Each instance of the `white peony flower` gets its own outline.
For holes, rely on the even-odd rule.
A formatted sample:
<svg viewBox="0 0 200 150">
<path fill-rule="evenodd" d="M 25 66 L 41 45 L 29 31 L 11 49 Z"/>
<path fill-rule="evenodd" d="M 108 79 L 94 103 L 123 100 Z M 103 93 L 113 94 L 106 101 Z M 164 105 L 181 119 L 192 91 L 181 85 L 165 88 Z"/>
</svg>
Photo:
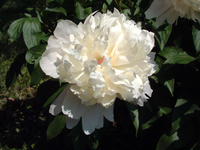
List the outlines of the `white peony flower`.
<svg viewBox="0 0 200 150">
<path fill-rule="evenodd" d="M 126 101 L 143 106 L 152 92 L 151 88 L 149 84 L 148 76 L 152 75 L 156 70 L 156 65 L 154 61 L 154 53 L 150 52 L 154 46 L 154 33 L 141 29 L 140 25 L 130 20 L 126 20 L 125 16 L 115 9 L 113 13 L 108 11 L 106 14 L 96 13 L 91 14 L 84 22 L 77 25 L 67 19 L 59 22 L 54 32 L 54 36 L 50 36 L 46 50 L 43 54 L 40 61 L 40 66 L 44 72 L 54 78 L 58 78 L 64 82 L 71 83 L 67 87 L 56 99 L 51 106 L 49 112 L 54 115 L 56 115 L 62 111 L 66 116 L 66 124 L 67 128 L 73 128 L 82 116 L 82 126 L 85 134 L 91 134 L 96 129 L 103 127 L 103 117 L 107 118 L 109 121 L 113 122 L 113 105 L 117 97 Z"/>
<path fill-rule="evenodd" d="M 195 21 L 196 19 L 200 19 L 200 0 L 154 0 L 150 7 L 145 13 L 147 19 L 157 17 L 155 26 L 158 27 L 167 19 L 167 21 L 169 24 L 173 24 L 178 18 L 179 16 L 183 18 L 183 17 L 186 18 L 191 19 Z"/>
</svg>

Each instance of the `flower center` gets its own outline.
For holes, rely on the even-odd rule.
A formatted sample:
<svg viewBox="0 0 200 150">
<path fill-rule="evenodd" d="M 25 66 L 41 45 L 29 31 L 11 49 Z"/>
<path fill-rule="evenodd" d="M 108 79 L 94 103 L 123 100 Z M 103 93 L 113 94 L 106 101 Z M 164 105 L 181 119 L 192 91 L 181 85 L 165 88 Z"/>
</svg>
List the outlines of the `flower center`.
<svg viewBox="0 0 200 150">
<path fill-rule="evenodd" d="M 98 64 L 101 64 L 103 61 L 105 56 L 103 56 L 103 59 L 102 57 L 99 61 L 98 59 Z"/>
</svg>

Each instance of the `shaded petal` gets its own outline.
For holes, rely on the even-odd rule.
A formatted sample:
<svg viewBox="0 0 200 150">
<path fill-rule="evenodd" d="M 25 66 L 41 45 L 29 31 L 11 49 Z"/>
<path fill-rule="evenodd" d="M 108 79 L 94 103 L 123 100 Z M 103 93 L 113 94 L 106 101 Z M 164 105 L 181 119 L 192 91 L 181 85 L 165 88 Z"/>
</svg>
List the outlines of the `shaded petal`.
<svg viewBox="0 0 200 150">
<path fill-rule="evenodd" d="M 77 125 L 80 119 L 73 119 L 67 116 L 66 117 L 66 127 L 69 129 L 71 129 Z"/>
<path fill-rule="evenodd" d="M 88 135 L 95 131 L 95 128 L 99 127 L 100 126 L 101 126 L 102 123 L 100 123 L 100 125 L 98 125 L 99 121 L 103 121 L 102 120 L 98 118 L 102 117 L 102 112 L 104 108 L 100 105 L 98 104 L 96 104 L 92 106 L 82 117 L 82 124 L 83 130 L 86 135 Z"/>
<path fill-rule="evenodd" d="M 68 89 L 69 91 L 70 85 L 68 85 L 60 94 L 50 106 L 49 113 L 53 114 L 51 115 L 56 115 L 60 113 L 61 111 L 61 106 L 63 102 L 65 96 L 66 96 Z"/>
<path fill-rule="evenodd" d="M 167 22 L 170 24 L 172 24 L 178 19 L 179 15 L 175 9 L 173 8 L 171 8 L 168 13 Z"/>
<path fill-rule="evenodd" d="M 61 107 L 62 108 L 62 112 L 69 117 L 75 119 L 79 119 L 90 107 L 91 106 L 86 106 L 82 104 L 81 103 L 81 99 L 70 90 L 68 90 Z"/>
<path fill-rule="evenodd" d="M 111 107 L 105 108 L 104 109 L 104 110 L 103 114 L 106 119 L 112 122 L 114 122 L 114 105 L 109 106 Z"/>
<path fill-rule="evenodd" d="M 164 1 L 166 0 L 154 0 L 150 7 L 145 13 L 147 19 L 148 19 L 160 16 L 162 14 L 172 6 L 170 5 L 169 5 Z"/>
</svg>

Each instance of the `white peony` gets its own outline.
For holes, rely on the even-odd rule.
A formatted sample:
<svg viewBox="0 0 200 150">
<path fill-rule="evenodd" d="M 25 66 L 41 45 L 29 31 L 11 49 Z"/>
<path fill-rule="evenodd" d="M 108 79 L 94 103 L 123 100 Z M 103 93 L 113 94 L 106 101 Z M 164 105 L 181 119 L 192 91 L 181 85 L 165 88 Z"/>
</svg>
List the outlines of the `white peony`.
<svg viewBox="0 0 200 150">
<path fill-rule="evenodd" d="M 147 19 L 153 18 L 156 17 L 156 25 L 154 26 L 159 27 L 167 18 L 167 22 L 170 24 L 173 24 L 178 18 L 179 16 L 183 18 L 183 17 L 186 18 L 191 19 L 195 21 L 196 19 L 200 19 L 200 0 L 154 0 L 150 7 L 145 13 Z"/>
<path fill-rule="evenodd" d="M 54 36 L 50 36 L 46 50 L 43 54 L 40 61 L 40 65 L 43 71 L 48 75 L 54 78 L 58 78 L 63 82 L 71 83 L 67 87 L 56 99 L 51 106 L 49 112 L 54 115 L 58 114 L 62 111 L 66 116 L 66 126 L 69 128 L 73 128 L 82 116 L 82 126 L 85 134 L 91 134 L 96 129 L 103 127 L 103 117 L 107 118 L 109 121 L 113 122 L 113 105 L 117 97 L 126 101 L 143 106 L 143 103 L 147 101 L 149 95 L 151 97 L 152 90 L 149 84 L 148 76 L 152 75 L 156 70 L 156 65 L 154 61 L 154 53 L 150 52 L 154 46 L 154 33 L 141 29 L 140 25 L 130 20 L 126 20 L 125 16 L 115 9 L 113 13 L 108 11 L 106 14 L 96 13 L 91 14 L 84 22 L 77 25 L 67 19 L 59 22 L 54 32 Z"/>
</svg>

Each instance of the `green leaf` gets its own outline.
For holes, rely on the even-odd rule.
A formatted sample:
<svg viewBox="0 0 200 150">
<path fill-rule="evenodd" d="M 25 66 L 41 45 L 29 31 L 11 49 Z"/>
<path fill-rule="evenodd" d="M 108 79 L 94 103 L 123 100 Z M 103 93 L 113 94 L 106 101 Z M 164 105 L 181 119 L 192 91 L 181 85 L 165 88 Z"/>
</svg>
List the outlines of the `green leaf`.
<svg viewBox="0 0 200 150">
<path fill-rule="evenodd" d="M 39 18 L 29 18 L 24 22 L 23 31 L 23 35 L 25 43 L 28 48 L 29 49 L 34 46 L 38 45 L 40 42 L 40 40 L 35 37 L 32 33 L 36 33 L 41 31 L 41 25 L 39 20 L 37 19 Z"/>
<path fill-rule="evenodd" d="M 131 13 L 130 9 L 124 9 L 123 11 L 122 9 L 122 13 L 127 17 L 125 18 L 130 19 L 130 17 L 128 17 L 132 14 Z"/>
<path fill-rule="evenodd" d="M 187 64 L 195 60 L 196 58 L 193 57 L 189 55 L 185 52 L 181 53 L 180 53 L 172 56 L 163 63 L 166 64 Z"/>
<path fill-rule="evenodd" d="M 189 150 L 199 150 L 200 148 L 200 142 L 195 143 L 194 146 Z"/>
<path fill-rule="evenodd" d="M 146 103 L 143 104 L 146 106 L 140 107 L 139 112 L 139 126 L 140 126 L 142 131 L 151 127 L 154 121 L 155 122 L 160 116 L 161 118 L 162 114 L 159 110 L 158 108 L 156 111 L 155 106 L 155 105 L 149 103 L 149 107 Z"/>
<path fill-rule="evenodd" d="M 47 129 L 47 135 L 46 133 L 47 139 L 48 140 L 50 140 L 55 137 L 62 131 L 65 126 L 66 121 L 65 119 L 65 115 L 57 115 L 54 119 L 49 125 Z"/>
<path fill-rule="evenodd" d="M 165 81 L 164 84 L 168 89 L 173 97 L 174 89 L 174 79 L 170 79 L 170 80 Z"/>
<path fill-rule="evenodd" d="M 104 13 L 108 12 L 107 11 L 107 5 L 104 3 L 103 2 L 102 11 Z"/>
<path fill-rule="evenodd" d="M 200 50 L 200 31 L 199 30 L 194 27 L 196 26 L 193 26 L 192 30 L 193 40 L 196 51 L 197 54 L 199 54 Z"/>
<path fill-rule="evenodd" d="M 183 52 L 184 51 L 180 48 L 171 46 L 172 47 L 164 47 L 164 49 L 163 50 L 159 52 L 159 56 L 160 55 L 165 58 L 168 59 L 173 56 Z"/>
<path fill-rule="evenodd" d="M 175 84 L 173 73 L 172 74 L 171 70 L 167 72 L 166 72 L 163 74 L 161 74 L 163 75 L 158 78 L 160 82 L 161 83 L 166 87 L 167 87 L 172 96 L 173 96 L 174 90 L 174 82 Z"/>
<path fill-rule="evenodd" d="M 136 132 L 136 136 L 137 136 L 139 129 L 139 119 L 138 106 L 130 103 L 128 102 L 126 102 L 128 109 L 129 112 L 131 116 L 132 122 L 133 120 L 133 125 L 135 126 Z"/>
<path fill-rule="evenodd" d="M 164 47 L 166 43 L 167 42 L 172 30 L 172 25 L 169 25 L 165 27 L 161 27 L 162 29 L 159 28 L 158 35 L 155 34 L 155 37 L 158 43 L 161 50 L 163 50 Z"/>
<path fill-rule="evenodd" d="M 86 144 L 87 144 L 86 140 L 84 136 L 85 136 L 82 129 L 82 126 L 81 121 L 82 123 L 81 119 L 78 124 L 78 126 L 77 124 L 74 128 L 73 127 L 71 131 L 72 143 L 75 150 L 85 150 Z"/>
<path fill-rule="evenodd" d="M 106 1 L 108 4 L 110 6 L 113 0 L 106 0 Z"/>
<path fill-rule="evenodd" d="M 25 13 L 24 14 L 27 18 L 31 18 L 32 17 L 31 14 Z"/>
<path fill-rule="evenodd" d="M 59 8 L 56 7 L 54 8 L 46 8 L 45 10 L 47 11 L 59 13 L 63 13 L 66 17 L 67 15 L 66 10 L 62 7 L 57 7 Z"/>
<path fill-rule="evenodd" d="M 27 62 L 31 64 L 33 64 L 35 59 L 38 59 L 40 56 L 41 58 L 41 56 L 45 50 L 46 49 L 46 45 L 41 44 L 36 46 L 35 46 L 29 49 L 27 52 L 25 57 Z"/>
<path fill-rule="evenodd" d="M 92 134 L 88 136 L 84 135 L 84 136 L 88 137 L 85 139 L 87 139 L 87 143 L 90 149 L 91 150 L 96 150 L 97 149 L 99 145 L 99 141 L 100 135 L 101 130 L 97 130 L 97 128 Z"/>
<path fill-rule="evenodd" d="M 37 15 L 38 20 L 42 23 L 44 22 L 42 21 L 40 13 L 36 10 L 35 11 Z"/>
<path fill-rule="evenodd" d="M 78 1 L 76 4 L 76 10 L 77 18 L 81 20 L 85 19 L 88 15 L 92 13 L 92 9 L 93 8 L 89 7 L 85 9 L 83 7 Z"/>
<path fill-rule="evenodd" d="M 45 75 L 43 71 L 42 71 L 40 66 L 38 61 L 37 63 L 34 68 L 34 69 L 31 74 L 31 86 L 39 84 L 43 79 L 44 81 Z M 39 59 L 38 60 L 39 62 Z"/>
<path fill-rule="evenodd" d="M 176 132 L 170 136 L 168 136 L 165 134 L 162 135 L 158 142 L 156 150 L 165 150 L 175 141 L 179 140 L 178 133 Z"/>
<path fill-rule="evenodd" d="M 180 122 L 186 111 L 190 108 L 192 104 L 190 103 L 185 99 L 178 99 L 175 105 L 172 116 L 172 129 L 170 133 L 172 133 L 179 129 L 181 124 L 180 123 Z"/>
<path fill-rule="evenodd" d="M 49 97 L 45 104 L 43 105 L 43 109 L 44 108 L 51 104 L 56 98 L 64 89 L 68 84 L 66 84 L 64 85 L 57 90 L 51 97 Z"/>
<path fill-rule="evenodd" d="M 8 30 L 9 40 L 12 42 L 16 40 L 20 35 L 22 32 L 23 26 L 26 19 L 25 18 L 21 18 L 19 19 L 14 21 L 10 26 Z"/>
<path fill-rule="evenodd" d="M 187 116 L 189 115 L 193 115 L 198 114 L 199 108 L 196 104 L 194 104 L 191 102 L 184 99 L 178 99 L 173 112 L 172 117 L 172 130 L 169 132 L 172 133 L 179 129 L 183 123 L 187 121 L 189 117 Z"/>
<path fill-rule="evenodd" d="M 36 33 L 32 33 L 32 35 L 33 35 L 39 40 L 41 40 L 47 42 L 49 37 L 48 35 L 43 32 L 40 32 Z"/>
<path fill-rule="evenodd" d="M 192 140 L 195 134 L 194 133 L 194 127 L 191 126 L 191 124 L 189 125 L 187 125 L 180 128 L 177 132 L 178 132 L 178 136 L 179 140 L 173 142 L 172 145 L 170 145 L 169 149 L 177 149 L 184 148 L 187 144 L 187 143 L 191 141 L 191 138 Z"/>
<path fill-rule="evenodd" d="M 13 84 L 16 80 L 19 74 L 20 74 L 21 68 L 26 61 L 25 60 L 25 53 L 21 53 L 23 54 L 18 55 L 15 59 L 13 63 L 11 64 L 10 68 L 7 73 L 6 78 L 6 86 L 7 88 Z"/>
<path fill-rule="evenodd" d="M 163 115 L 164 114 L 166 115 L 172 112 L 172 109 L 168 107 L 163 107 L 159 106 L 159 108 Z"/>
<path fill-rule="evenodd" d="M 47 5 L 51 2 L 56 0 L 46 0 L 46 5 Z"/>
</svg>

